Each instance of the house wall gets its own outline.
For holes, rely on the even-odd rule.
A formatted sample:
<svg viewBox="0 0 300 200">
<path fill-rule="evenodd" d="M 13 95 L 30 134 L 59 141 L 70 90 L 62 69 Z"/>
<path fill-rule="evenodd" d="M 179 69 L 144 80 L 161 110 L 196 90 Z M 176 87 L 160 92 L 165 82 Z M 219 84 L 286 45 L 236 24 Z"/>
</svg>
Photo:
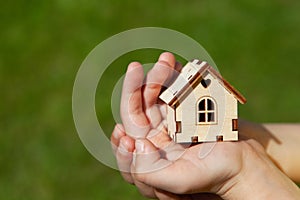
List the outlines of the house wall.
<svg viewBox="0 0 300 200">
<path fill-rule="evenodd" d="M 175 114 L 175 112 L 173 108 L 169 106 L 167 106 L 167 116 L 168 132 L 169 136 L 176 142 L 175 134 L 176 130 Z"/>
<path fill-rule="evenodd" d="M 176 133 L 176 142 L 191 142 L 191 137 L 198 136 L 198 142 L 207 141 L 216 141 L 216 135 L 222 135 L 224 140 L 237 140 L 238 136 L 237 131 L 232 131 L 232 119 L 237 119 L 237 100 L 218 82 L 221 80 L 214 78 L 211 74 L 207 73 L 203 75 L 204 79 L 210 79 L 211 81 L 210 85 L 205 89 L 200 82 L 195 89 L 185 98 L 180 102 L 176 109 L 175 117 L 177 121 L 181 121 L 181 133 Z M 214 99 L 216 108 L 216 115 L 217 119 L 216 124 L 204 125 L 197 125 L 197 106 L 198 100 L 205 96 L 210 97 Z"/>
</svg>

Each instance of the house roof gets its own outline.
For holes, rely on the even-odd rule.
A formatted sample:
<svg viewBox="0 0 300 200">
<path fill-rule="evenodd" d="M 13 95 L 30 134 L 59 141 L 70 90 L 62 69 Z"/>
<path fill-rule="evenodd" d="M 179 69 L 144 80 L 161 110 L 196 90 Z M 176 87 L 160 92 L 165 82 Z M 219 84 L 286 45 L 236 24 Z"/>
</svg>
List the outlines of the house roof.
<svg viewBox="0 0 300 200">
<path fill-rule="evenodd" d="M 211 66 L 206 62 L 195 59 L 186 64 L 183 68 L 180 74 L 177 79 L 158 97 L 166 103 L 171 106 L 175 105 L 178 101 L 190 92 L 194 85 L 203 79 L 204 74 L 208 72 L 217 79 L 222 86 L 230 93 L 242 104 L 246 103 L 246 98 L 238 91 L 231 85 Z"/>
</svg>

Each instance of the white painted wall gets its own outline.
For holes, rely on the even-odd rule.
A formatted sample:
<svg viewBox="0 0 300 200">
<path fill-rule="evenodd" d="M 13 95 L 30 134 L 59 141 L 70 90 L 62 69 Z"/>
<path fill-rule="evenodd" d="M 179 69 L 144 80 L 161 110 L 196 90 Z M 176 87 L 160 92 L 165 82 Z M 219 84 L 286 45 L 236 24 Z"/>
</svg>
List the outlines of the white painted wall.
<svg viewBox="0 0 300 200">
<path fill-rule="evenodd" d="M 176 142 L 191 142 L 191 136 L 198 136 L 199 141 L 216 141 L 216 135 L 223 135 L 224 141 L 229 140 L 237 140 L 238 136 L 237 131 L 232 131 L 232 119 L 237 119 L 237 100 L 218 82 L 221 80 L 214 78 L 211 74 L 207 73 L 204 75 L 204 79 L 210 79 L 211 83 L 209 87 L 205 88 L 199 83 L 197 87 L 184 99 L 182 101 L 176 109 L 176 120 L 181 121 L 182 127 L 182 132 L 176 134 Z M 198 100 L 204 96 L 208 96 L 213 98 L 216 103 L 216 110 L 217 123 L 209 125 L 197 125 L 197 104 Z M 170 135 L 174 134 L 175 129 L 174 114 L 170 106 L 168 109 L 168 124 Z"/>
</svg>

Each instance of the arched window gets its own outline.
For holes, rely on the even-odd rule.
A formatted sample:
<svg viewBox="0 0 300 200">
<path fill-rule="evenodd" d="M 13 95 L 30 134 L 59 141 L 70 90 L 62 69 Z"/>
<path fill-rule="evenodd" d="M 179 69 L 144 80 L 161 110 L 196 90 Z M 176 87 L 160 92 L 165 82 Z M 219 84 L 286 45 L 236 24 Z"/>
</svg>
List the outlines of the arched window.
<svg viewBox="0 0 300 200">
<path fill-rule="evenodd" d="M 211 124 L 216 123 L 216 107 L 215 103 L 213 99 L 209 97 L 204 97 L 199 100 L 197 107 L 197 123 L 200 124 Z"/>
</svg>

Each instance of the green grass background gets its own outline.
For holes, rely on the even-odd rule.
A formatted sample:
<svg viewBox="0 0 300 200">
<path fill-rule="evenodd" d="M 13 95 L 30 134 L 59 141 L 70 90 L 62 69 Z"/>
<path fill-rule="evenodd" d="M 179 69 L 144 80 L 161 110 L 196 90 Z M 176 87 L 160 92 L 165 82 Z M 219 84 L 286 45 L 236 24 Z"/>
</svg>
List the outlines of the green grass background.
<svg viewBox="0 0 300 200">
<path fill-rule="evenodd" d="M 18 0 L 16 1 L 1 1 L 0 12 L 0 140 L 0 199 L 27 199 L 143 199 L 136 189 L 123 181 L 118 172 L 101 164 L 89 154 L 80 141 L 74 126 L 72 117 L 71 100 L 73 82 L 80 64 L 91 50 L 100 42 L 116 33 L 132 28 L 147 26 L 156 26 L 174 29 L 190 36 L 204 46 L 214 59 L 224 77 L 243 93 L 248 99 L 248 103 L 240 107 L 240 116 L 253 121 L 262 122 L 299 122 L 300 76 L 300 0 L 238 0 L 219 1 L 209 0 L 171 1 L 93 0 L 89 1 L 79 0 L 75 1 L 65 0 Z M 133 60 L 154 63 L 161 50 L 139 50 L 125 55 L 116 60 L 105 73 L 105 77 L 100 81 L 96 97 L 96 107 L 100 123 L 106 132 L 111 133 L 114 123 L 110 109 L 110 97 L 114 85 L 124 73 L 128 63 Z"/>
</svg>

